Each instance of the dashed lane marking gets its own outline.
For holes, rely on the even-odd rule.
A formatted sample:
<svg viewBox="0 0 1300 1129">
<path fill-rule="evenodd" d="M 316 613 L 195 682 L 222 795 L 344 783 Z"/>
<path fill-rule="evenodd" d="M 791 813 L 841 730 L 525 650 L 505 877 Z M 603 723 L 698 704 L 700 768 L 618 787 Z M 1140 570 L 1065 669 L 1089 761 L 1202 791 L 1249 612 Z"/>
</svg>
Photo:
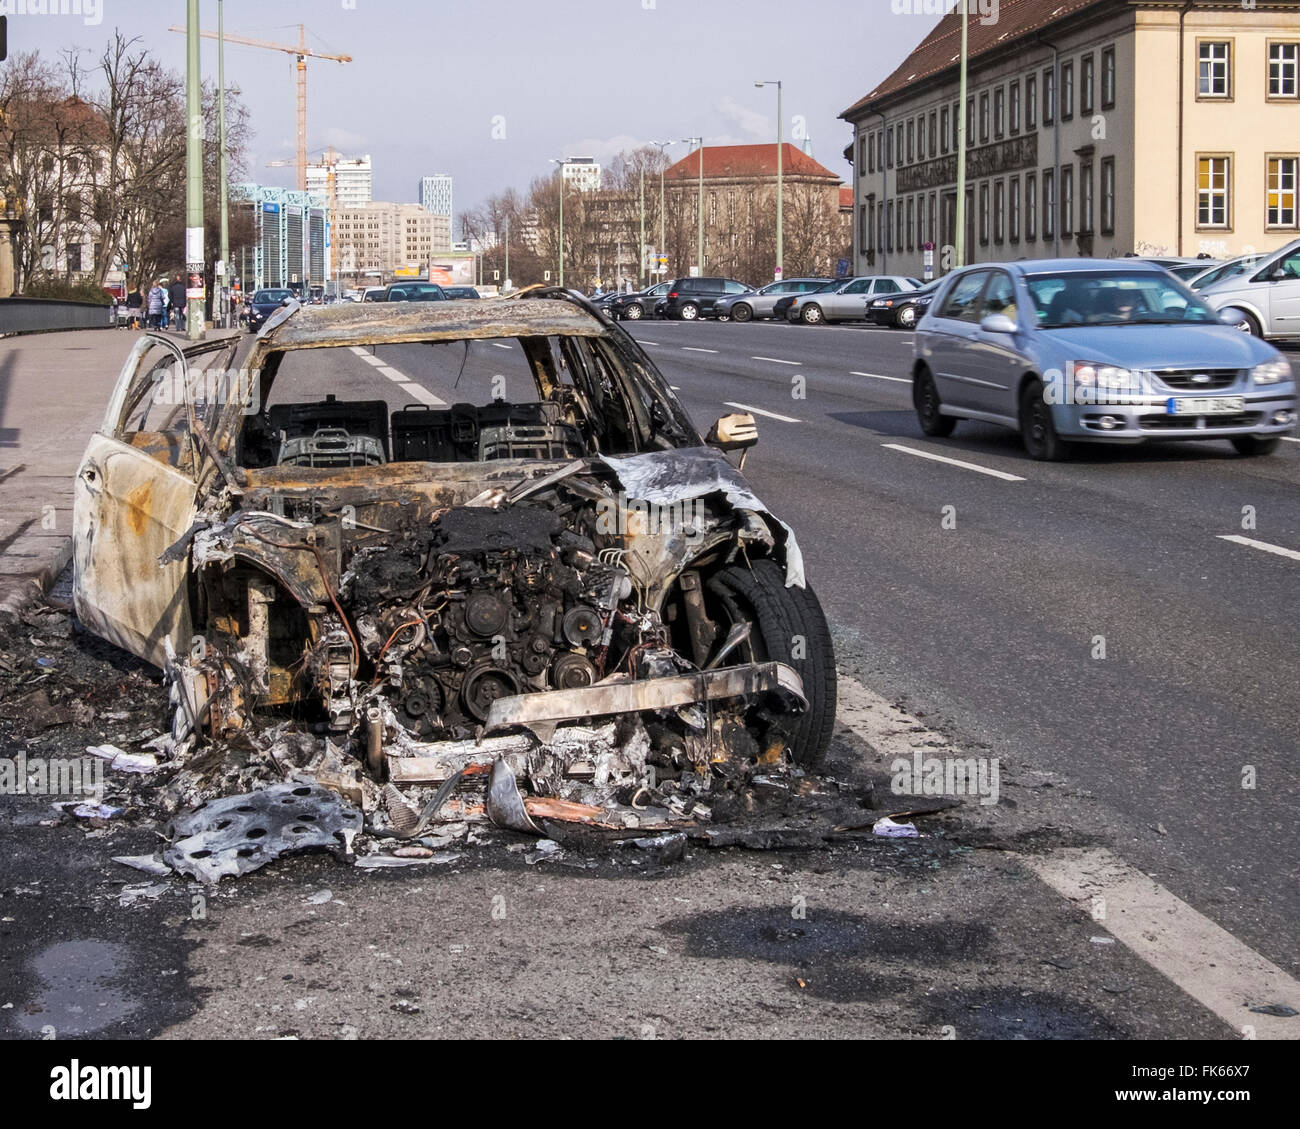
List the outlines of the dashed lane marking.
<svg viewBox="0 0 1300 1129">
<path fill-rule="evenodd" d="M 796 424 L 803 422 L 794 418 L 756 408 L 751 406 L 733 402 L 724 402 L 725 406 L 732 407 L 742 411 L 772 419 L 781 422 Z"/>
<path fill-rule="evenodd" d="M 756 356 L 750 358 L 751 360 L 793 366 L 801 366 L 802 362 L 791 361 L 767 357 Z"/>
<path fill-rule="evenodd" d="M 859 372 L 853 371 L 851 375 L 885 381 L 912 384 L 911 378 L 902 378 L 885 375 L 863 372 Z"/>
<path fill-rule="evenodd" d="M 418 401 L 430 407 L 446 407 L 447 403 L 422 386 L 414 383 L 408 383 L 402 386 L 404 391 Z"/>
<path fill-rule="evenodd" d="M 999 479 L 1008 482 L 1025 482 L 1024 478 L 994 469 L 912 448 L 897 444 L 883 444 L 884 448 L 949 465 Z"/>
<path fill-rule="evenodd" d="M 719 353 L 719 350 L 709 349 L 694 347 L 683 347 L 683 351 L 688 351 L 715 355 Z"/>
<path fill-rule="evenodd" d="M 1295 560 L 1300 560 L 1300 551 L 1290 549 L 1237 535 L 1223 535 L 1219 539 L 1239 545 Z"/>
</svg>

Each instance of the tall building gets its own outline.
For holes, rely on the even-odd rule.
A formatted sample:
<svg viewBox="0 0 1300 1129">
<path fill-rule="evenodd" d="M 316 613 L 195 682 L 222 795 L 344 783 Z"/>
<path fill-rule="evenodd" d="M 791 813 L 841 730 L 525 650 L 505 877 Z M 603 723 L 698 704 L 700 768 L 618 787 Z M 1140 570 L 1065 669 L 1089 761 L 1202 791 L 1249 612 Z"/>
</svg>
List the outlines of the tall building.
<svg viewBox="0 0 1300 1129">
<path fill-rule="evenodd" d="M 335 164 L 326 163 L 307 165 L 307 183 L 308 191 L 328 196 L 329 173 L 334 170 L 336 177 L 335 198 L 337 208 L 353 208 L 362 206 L 371 202 L 373 186 L 373 170 L 370 156 L 344 159 L 332 151 L 325 156 Z"/>
<path fill-rule="evenodd" d="M 562 166 L 562 175 L 567 184 L 583 192 L 597 191 L 601 190 L 602 168 L 592 157 L 575 157 L 567 159 Z"/>
<path fill-rule="evenodd" d="M 432 214 L 450 217 L 454 216 L 453 205 L 453 177 L 448 174 L 436 174 L 421 178 L 419 189 L 419 205 Z"/>
<path fill-rule="evenodd" d="M 346 280 L 375 271 L 387 279 L 398 271 L 420 273 L 426 271 L 432 259 L 451 250 L 451 217 L 430 213 L 419 205 L 373 202 L 357 208 L 340 208 L 333 226 L 336 259 L 340 276 Z"/>
<path fill-rule="evenodd" d="M 961 11 L 950 12 L 891 76 L 840 116 L 854 126 L 855 254 L 857 271 L 921 275 L 926 243 L 934 244 L 937 273 L 955 264 L 958 148 L 967 150 L 965 262 L 1065 256 L 1232 256 L 1277 248 L 1300 234 L 1297 182 L 1300 165 L 1300 7 L 1283 0 L 1231 4 L 1209 0 L 1054 0 L 1002 0 L 996 20 L 969 17 L 969 83 L 964 137 L 958 126 Z"/>
<path fill-rule="evenodd" d="M 256 236 L 254 242 L 246 247 L 232 249 L 232 260 L 236 276 L 247 293 L 262 288 L 303 287 L 322 284 L 327 280 L 326 237 L 329 210 L 322 194 L 249 184 L 236 187 L 234 206 L 252 210 Z"/>
</svg>

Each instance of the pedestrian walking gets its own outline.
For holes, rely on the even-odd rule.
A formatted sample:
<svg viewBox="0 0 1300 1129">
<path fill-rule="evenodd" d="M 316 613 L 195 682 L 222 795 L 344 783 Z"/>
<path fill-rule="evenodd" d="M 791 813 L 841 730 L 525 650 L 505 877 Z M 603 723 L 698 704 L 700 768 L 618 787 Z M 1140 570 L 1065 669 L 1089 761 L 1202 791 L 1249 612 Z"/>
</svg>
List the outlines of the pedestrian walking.
<svg viewBox="0 0 1300 1129">
<path fill-rule="evenodd" d="M 160 280 L 155 282 L 148 295 L 147 302 L 148 327 L 156 329 L 165 327 L 167 293 Z"/>
<path fill-rule="evenodd" d="M 137 330 L 141 328 L 142 319 L 144 315 L 144 298 L 138 284 L 128 295 L 126 301 L 128 324 L 130 329 Z"/>
<path fill-rule="evenodd" d="M 187 308 L 186 285 L 178 273 L 169 286 L 169 299 L 172 312 L 172 321 L 174 326 L 179 332 L 184 332 Z"/>
</svg>

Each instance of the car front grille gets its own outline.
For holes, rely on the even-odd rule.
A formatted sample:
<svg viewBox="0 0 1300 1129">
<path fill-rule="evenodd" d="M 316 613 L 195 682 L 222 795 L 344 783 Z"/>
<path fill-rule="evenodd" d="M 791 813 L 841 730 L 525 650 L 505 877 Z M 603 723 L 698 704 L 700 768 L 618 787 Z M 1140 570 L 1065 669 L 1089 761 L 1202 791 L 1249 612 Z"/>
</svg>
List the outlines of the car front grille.
<svg viewBox="0 0 1300 1129">
<path fill-rule="evenodd" d="M 1227 389 L 1236 383 L 1241 371 L 1233 369 L 1189 369 L 1175 370 L 1155 371 L 1154 375 L 1166 386 L 1178 390 L 1206 391 Z"/>
<path fill-rule="evenodd" d="M 1256 426 L 1262 421 L 1262 413 L 1243 413 L 1234 415 L 1210 416 L 1201 417 L 1193 416 L 1176 416 L 1154 415 L 1141 417 L 1139 424 L 1140 428 L 1145 431 L 1178 430 L 1207 430 L 1230 429 Z"/>
</svg>

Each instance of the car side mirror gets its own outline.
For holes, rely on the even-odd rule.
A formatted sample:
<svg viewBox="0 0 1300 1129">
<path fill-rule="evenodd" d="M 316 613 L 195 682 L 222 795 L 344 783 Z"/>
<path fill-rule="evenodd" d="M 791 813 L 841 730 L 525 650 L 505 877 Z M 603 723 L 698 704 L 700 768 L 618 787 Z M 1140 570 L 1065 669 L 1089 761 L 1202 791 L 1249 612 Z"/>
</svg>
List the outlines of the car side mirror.
<svg viewBox="0 0 1300 1129">
<path fill-rule="evenodd" d="M 994 314 L 985 317 L 981 322 L 980 327 L 983 332 L 998 334 L 1014 334 L 1018 332 L 1018 327 L 1015 321 L 1004 314 Z"/>
<path fill-rule="evenodd" d="M 1286 280 L 1289 276 L 1287 271 L 1283 267 L 1278 267 L 1269 274 L 1269 279 L 1272 281 L 1281 281 Z"/>
<path fill-rule="evenodd" d="M 747 413 L 738 413 L 722 417 L 714 424 L 706 439 L 708 445 L 725 452 L 742 451 L 740 466 L 742 470 L 749 450 L 756 446 L 758 439 L 758 432 L 756 422 L 753 416 Z"/>
</svg>

